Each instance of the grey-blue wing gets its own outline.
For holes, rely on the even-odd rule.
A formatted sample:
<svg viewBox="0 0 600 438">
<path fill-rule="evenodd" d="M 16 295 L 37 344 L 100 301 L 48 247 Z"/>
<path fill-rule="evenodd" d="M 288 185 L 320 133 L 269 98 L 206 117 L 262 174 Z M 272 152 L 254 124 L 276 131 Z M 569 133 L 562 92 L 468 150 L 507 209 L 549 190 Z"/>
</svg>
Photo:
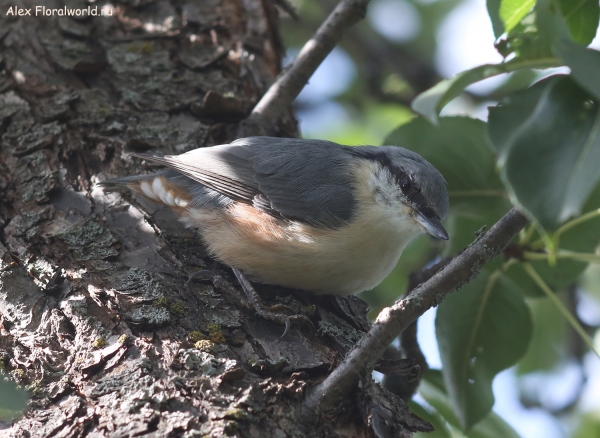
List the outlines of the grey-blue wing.
<svg viewBox="0 0 600 438">
<path fill-rule="evenodd" d="M 269 207 L 286 217 L 304 222 L 331 227 L 338 227 L 350 219 L 355 206 L 350 177 L 350 165 L 351 159 L 346 147 L 330 142 L 325 141 L 263 137 L 236 140 L 232 145 L 237 145 L 245 151 L 249 151 L 251 157 L 247 159 L 253 163 L 254 178 Z"/>
<path fill-rule="evenodd" d="M 181 155 L 160 157 L 143 154 L 142 157 L 168 166 L 188 177 L 234 200 L 251 203 L 258 209 L 276 216 L 311 224 L 329 227 L 339 227 L 351 218 L 355 205 L 349 170 L 351 159 L 348 148 L 331 142 L 312 140 L 275 138 L 271 137 L 251 137 L 237 140 L 228 145 L 197 149 Z"/>
</svg>

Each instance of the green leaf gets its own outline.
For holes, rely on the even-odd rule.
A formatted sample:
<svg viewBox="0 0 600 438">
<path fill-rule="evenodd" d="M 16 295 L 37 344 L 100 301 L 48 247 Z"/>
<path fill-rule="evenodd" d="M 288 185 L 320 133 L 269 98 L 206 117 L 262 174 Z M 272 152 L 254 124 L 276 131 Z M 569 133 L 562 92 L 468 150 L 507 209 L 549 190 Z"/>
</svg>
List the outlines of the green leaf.
<svg viewBox="0 0 600 438">
<path fill-rule="evenodd" d="M 486 124 L 479 120 L 462 117 L 442 117 L 438 126 L 431 126 L 425 119 L 417 118 L 393 131 L 386 139 L 386 143 L 404 147 L 420 154 L 440 171 L 446 180 L 450 201 L 450 213 L 446 223 L 451 238 L 444 251 L 451 254 L 465 247 L 474 240 L 474 233 L 484 225 L 491 226 L 510 208 L 507 193 L 495 169 L 495 157 L 489 143 L 486 131 Z"/>
<path fill-rule="evenodd" d="M 523 26 L 519 25 L 504 39 L 495 44 L 496 49 L 505 58 L 513 54 L 517 55 L 514 61 L 518 60 L 522 62 L 528 61 L 532 62 L 539 59 L 553 59 L 553 55 L 551 47 L 551 39 L 548 39 L 541 35 L 534 26 Z"/>
<path fill-rule="evenodd" d="M 529 87 L 539 80 L 539 71 L 531 69 L 521 69 L 512 73 L 503 84 L 499 86 L 491 93 L 486 96 L 489 99 L 497 101 L 510 93 L 525 89 Z"/>
<path fill-rule="evenodd" d="M 438 370 L 428 370 L 420 384 L 419 389 L 419 393 L 427 402 L 431 406 L 439 413 L 455 428 L 459 428 L 458 420 L 453 411 L 453 402 L 448 395 L 445 388 L 442 373 Z M 510 425 L 494 412 L 490 412 L 466 434 L 466 438 L 519 438 L 519 436 Z M 457 436 L 457 433 L 452 436 Z"/>
<path fill-rule="evenodd" d="M 503 280 L 514 287 L 515 290 L 518 290 L 526 296 L 539 298 L 545 296 L 543 292 L 524 270 L 521 263 L 517 263 L 512 265 L 503 275 Z M 551 275 L 555 272 L 545 261 L 537 261 L 535 265 L 536 270 L 546 268 L 543 278 L 548 281 L 548 269 Z"/>
<path fill-rule="evenodd" d="M 593 94 L 596 99 L 600 100 L 600 52 L 595 50 L 585 48 L 580 45 L 564 39 L 560 39 L 553 46 L 555 53 L 570 68 L 573 79 L 588 91 Z"/>
<path fill-rule="evenodd" d="M 467 434 L 467 438 L 520 438 L 519 434 L 501 417 L 492 411 L 482 420 Z"/>
<path fill-rule="evenodd" d="M 442 373 L 438 370 L 433 369 L 429 369 L 423 376 L 418 388 L 419 393 L 427 402 L 431 406 L 450 424 L 454 427 L 459 428 L 459 421 L 455 414 L 453 407 L 453 403 L 447 393 Z"/>
<path fill-rule="evenodd" d="M 412 399 L 409 403 L 410 411 L 414 413 L 421 418 L 431 423 L 434 427 L 434 431 L 426 433 L 421 432 L 417 432 L 412 436 L 415 438 L 452 438 L 452 433 L 446 422 L 442 416 L 436 412 L 431 412 L 413 400 Z"/>
<path fill-rule="evenodd" d="M 458 292 L 451 295 L 439 306 L 436 319 L 436 334 L 443 366 L 444 382 L 454 406 L 454 411 L 459 420 L 461 430 L 467 431 L 488 414 L 494 403 L 492 388 L 492 380 L 498 372 L 514 364 L 526 352 L 532 332 L 532 324 L 530 312 L 521 294 L 513 289 L 502 287 L 487 271 L 483 271 L 475 279 Z"/>
<path fill-rule="evenodd" d="M 566 220 L 580 214 L 583 205 L 600 179 L 600 124 L 600 115 L 597 102 L 569 78 L 565 76 L 554 76 L 536 84 L 528 90 L 514 93 L 503 100 L 499 106 L 489 110 L 488 134 L 497 153 L 502 178 L 511 196 L 511 200 L 547 230 L 555 229 Z"/>
<path fill-rule="evenodd" d="M 11 419 L 19 416 L 21 410 L 25 408 L 26 403 L 28 399 L 28 392 L 18 388 L 13 382 L 2 379 L 0 379 L 0 420 L 7 419 Z"/>
<path fill-rule="evenodd" d="M 466 87 L 474 83 L 493 76 L 499 75 L 503 72 L 499 65 L 487 64 L 460 73 L 449 79 L 443 80 L 428 90 L 418 95 L 413 101 L 411 106 L 414 111 L 424 116 L 433 123 L 437 123 L 439 113 L 444 106 L 463 92 Z"/>
<path fill-rule="evenodd" d="M 589 265 L 588 263 L 569 259 L 558 259 L 555 266 L 550 266 L 548 262 L 543 260 L 530 262 L 534 268 L 553 291 L 560 292 L 575 282 Z M 600 242 L 600 216 L 578 225 L 562 234 L 559 244 L 559 248 L 582 253 L 593 253 Z M 504 277 L 512 282 L 514 286 L 528 296 L 537 297 L 544 296 L 543 292 L 525 271 L 520 264 L 513 264 L 505 273 Z M 598 185 L 583 208 L 583 214 L 600 208 L 600 185 Z"/>
<path fill-rule="evenodd" d="M 570 39 L 570 33 L 566 21 L 556 6 L 555 1 L 557 0 L 537 0 L 535 11 L 535 24 L 542 39 L 551 45 L 556 39 Z M 588 1 L 586 0 L 574 0 L 577 1 Z"/>
<path fill-rule="evenodd" d="M 566 356 L 567 322 L 554 304 L 548 299 L 540 298 L 542 299 L 532 299 L 528 301 L 533 320 L 533 333 L 531 343 L 526 354 L 518 363 L 517 370 L 518 374 L 524 374 L 539 371 L 549 371 L 555 368 Z"/>
<path fill-rule="evenodd" d="M 502 0 L 499 12 L 500 17 L 503 21 L 506 32 L 510 32 L 531 10 L 535 4 L 535 0 Z"/>
<path fill-rule="evenodd" d="M 495 46 L 499 53 L 506 58 L 513 53 L 517 57 L 512 61 L 532 61 L 538 59 L 552 58 L 554 54 L 552 50 L 552 44 L 558 39 L 566 39 L 570 40 L 571 36 L 566 22 L 562 15 L 558 12 L 553 0 L 537 0 L 534 10 L 523 18 L 507 35 L 505 39 L 498 41 Z"/>
<path fill-rule="evenodd" d="M 498 39 L 505 31 L 504 24 L 500 16 L 500 10 L 501 0 L 487 0 L 486 3 L 488 14 L 490 18 L 492 25 L 495 38 Z"/>
<path fill-rule="evenodd" d="M 598 28 L 600 15 L 600 8 L 598 0 L 558 0 L 562 14 L 567 24 L 570 34 L 574 41 L 585 46 L 589 45 L 595 37 Z"/>
<path fill-rule="evenodd" d="M 450 199 L 451 204 L 449 217 L 446 221 L 446 228 L 449 234 L 450 238 L 444 249 L 443 256 L 453 256 L 468 246 L 474 241 L 479 230 L 487 230 L 499 220 L 510 208 L 510 203 L 505 197 L 474 197 L 470 199 L 461 199 L 457 200 L 453 195 Z"/>
<path fill-rule="evenodd" d="M 600 436 L 600 410 L 597 410 L 584 413 L 577 418 L 577 424 L 576 428 L 573 433 L 572 438 L 587 438 L 596 437 Z"/>
<path fill-rule="evenodd" d="M 451 78 L 443 80 L 428 90 L 418 95 L 413 101 L 411 106 L 414 111 L 424 116 L 432 123 L 437 124 L 439 112 L 451 101 L 462 93 L 467 86 L 480 81 L 503 73 L 507 73 L 521 69 L 532 69 L 530 68 L 542 69 L 559 66 L 560 62 L 554 58 L 539 58 L 541 59 L 525 60 L 516 59 L 500 64 L 487 64 L 462 72 Z"/>
<path fill-rule="evenodd" d="M 531 60 L 539 58 L 547 58 L 553 56 L 551 49 L 552 36 L 547 35 L 540 31 L 539 27 L 538 18 L 540 5 L 543 0 L 538 0 L 534 11 L 523 17 L 519 23 L 508 33 L 504 39 L 498 41 L 495 46 L 499 53 L 505 58 L 514 53 L 519 60 Z"/>
<path fill-rule="evenodd" d="M 584 273 L 581 280 L 581 288 L 583 289 L 583 293 L 587 294 L 589 297 L 600 304 L 600 265 L 595 264 L 590 266 Z"/>
</svg>

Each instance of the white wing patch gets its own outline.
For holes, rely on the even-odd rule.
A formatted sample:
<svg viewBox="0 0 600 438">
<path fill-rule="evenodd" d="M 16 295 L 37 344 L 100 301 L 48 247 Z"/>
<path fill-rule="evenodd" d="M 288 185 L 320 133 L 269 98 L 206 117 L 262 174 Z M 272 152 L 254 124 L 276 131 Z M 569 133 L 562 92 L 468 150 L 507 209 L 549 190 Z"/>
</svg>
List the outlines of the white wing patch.
<svg viewBox="0 0 600 438">
<path fill-rule="evenodd" d="M 162 177 L 157 177 L 151 181 L 145 180 L 140 183 L 140 189 L 142 193 L 152 200 L 163 203 L 166 205 L 173 207 L 180 207 L 184 208 L 188 206 L 188 201 L 178 196 L 164 184 L 164 181 Z"/>
<path fill-rule="evenodd" d="M 142 181 L 140 184 L 140 188 L 143 193 L 149 198 L 154 200 L 158 200 L 157 196 L 155 195 L 149 182 L 147 181 Z"/>
<path fill-rule="evenodd" d="M 164 186 L 162 178 L 158 177 L 153 180 L 152 185 L 152 189 L 157 197 L 165 204 L 171 206 L 176 206 L 175 202 L 175 198 L 171 191 Z"/>
<path fill-rule="evenodd" d="M 188 204 L 188 201 L 185 200 L 179 197 L 175 197 L 174 201 L 177 206 L 185 208 Z"/>
</svg>

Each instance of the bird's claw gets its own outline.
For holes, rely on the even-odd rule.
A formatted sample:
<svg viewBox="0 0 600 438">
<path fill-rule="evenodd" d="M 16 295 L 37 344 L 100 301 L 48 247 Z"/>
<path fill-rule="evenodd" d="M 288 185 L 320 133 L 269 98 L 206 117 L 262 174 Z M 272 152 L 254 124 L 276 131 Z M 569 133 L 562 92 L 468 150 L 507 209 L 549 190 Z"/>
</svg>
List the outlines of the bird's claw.
<svg viewBox="0 0 600 438">
<path fill-rule="evenodd" d="M 285 320 L 285 328 L 283 334 L 278 338 L 278 342 L 284 339 L 287 335 L 291 326 L 290 317 L 286 317 Z"/>
<path fill-rule="evenodd" d="M 201 277 L 206 277 L 210 278 L 215 288 L 221 288 L 224 284 L 224 279 L 220 275 L 213 271 L 205 269 L 203 270 L 197 271 L 191 274 L 186 282 L 186 286 L 189 288 L 191 284 L 196 278 Z"/>
<path fill-rule="evenodd" d="M 268 311 L 274 313 L 283 313 L 287 312 L 290 315 L 294 315 L 294 311 L 288 306 L 283 304 L 276 304 L 265 309 Z"/>
<path fill-rule="evenodd" d="M 294 315 L 292 309 L 285 305 L 279 304 L 269 307 L 265 306 L 260 297 L 251 284 L 247 279 L 242 272 L 235 268 L 232 269 L 241 286 L 246 296 L 247 304 L 256 311 L 259 316 L 270 321 L 280 324 L 285 324 L 283 335 L 278 339 L 281 340 L 286 337 L 290 330 L 292 323 L 301 322 L 310 326 L 312 334 L 316 331 L 314 326 L 310 320 L 304 315 Z M 281 309 L 293 314 L 288 315 L 281 312 Z"/>
<path fill-rule="evenodd" d="M 308 326 L 310 329 L 312 339 L 312 337 L 316 331 L 314 325 L 309 318 L 304 315 L 298 314 L 289 315 L 278 312 L 273 312 L 272 310 L 275 306 L 268 308 L 261 303 L 253 302 L 252 306 L 258 315 L 264 319 L 286 326 L 282 335 L 278 340 L 279 341 L 285 338 L 288 334 L 291 328 L 292 324 L 300 324 L 303 326 Z M 286 307 L 288 306 L 283 306 L 289 310 L 292 310 Z"/>
<path fill-rule="evenodd" d="M 314 324 L 304 315 L 294 314 L 294 310 L 288 306 L 283 304 L 278 304 L 268 307 L 266 307 L 250 283 L 240 271 L 234 268 L 234 272 L 246 296 L 246 305 L 254 309 L 259 316 L 265 319 L 285 326 L 284 332 L 278 341 L 284 339 L 288 334 L 291 328 L 292 324 L 301 324 L 310 328 L 311 338 L 316 331 Z M 224 279 L 214 271 L 204 269 L 193 273 L 189 277 L 186 286 L 189 287 L 196 278 L 203 277 L 209 278 L 212 282 L 215 288 L 222 289 L 226 284 Z"/>
<path fill-rule="evenodd" d="M 278 340 L 279 341 L 285 338 L 288 333 L 292 323 L 300 323 L 304 326 L 308 326 L 310 330 L 310 339 L 315 335 L 316 329 L 314 325 L 310 319 L 304 315 L 298 315 L 284 316 L 285 327 L 284 332 Z"/>
<path fill-rule="evenodd" d="M 283 333 L 278 340 L 279 342 L 286 337 L 289 332 L 291 325 L 299 323 L 304 326 L 308 326 L 310 330 L 310 335 L 311 339 L 316 331 L 316 329 L 314 325 L 310 319 L 303 315 L 290 315 L 292 316 L 284 315 L 278 315 L 276 323 L 277 322 L 285 324 L 285 328 Z"/>
</svg>

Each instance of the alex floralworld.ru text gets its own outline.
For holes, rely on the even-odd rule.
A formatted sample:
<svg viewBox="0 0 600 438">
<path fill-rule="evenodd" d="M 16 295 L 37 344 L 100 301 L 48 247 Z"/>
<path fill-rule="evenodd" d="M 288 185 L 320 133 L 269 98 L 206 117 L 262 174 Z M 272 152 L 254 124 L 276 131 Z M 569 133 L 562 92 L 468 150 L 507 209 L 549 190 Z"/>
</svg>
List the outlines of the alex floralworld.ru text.
<svg viewBox="0 0 600 438">
<path fill-rule="evenodd" d="M 89 6 L 86 8 L 70 8 L 66 7 L 60 8 L 48 8 L 44 6 L 37 6 L 34 8 L 21 8 L 17 6 L 12 6 L 7 9 L 6 15 L 19 16 L 79 16 L 77 17 L 86 16 L 108 16 L 112 15 L 113 9 L 111 8 L 105 8 L 99 9 L 98 6 Z"/>
</svg>

